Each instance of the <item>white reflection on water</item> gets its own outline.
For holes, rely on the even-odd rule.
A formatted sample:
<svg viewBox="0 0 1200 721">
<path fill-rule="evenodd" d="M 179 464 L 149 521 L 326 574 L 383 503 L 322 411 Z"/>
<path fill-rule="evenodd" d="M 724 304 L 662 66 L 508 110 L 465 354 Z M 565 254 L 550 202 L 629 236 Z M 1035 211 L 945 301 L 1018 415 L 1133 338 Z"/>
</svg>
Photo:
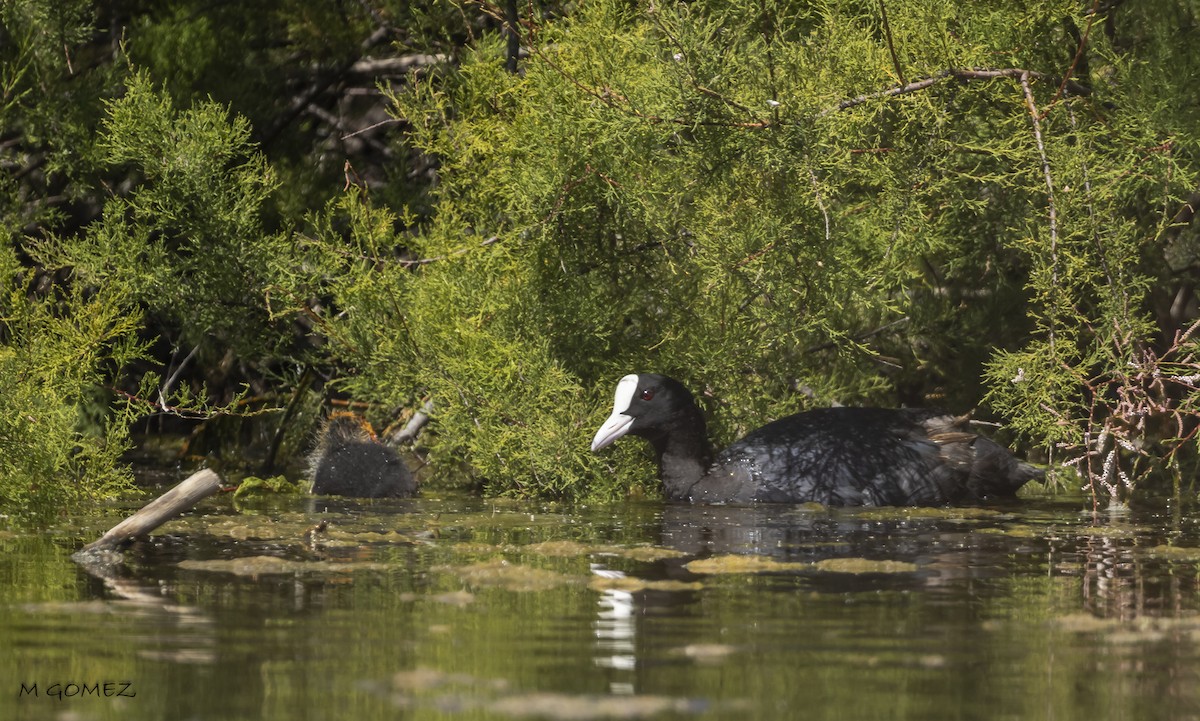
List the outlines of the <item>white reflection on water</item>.
<svg viewBox="0 0 1200 721">
<path fill-rule="evenodd" d="M 636 633 L 634 596 L 631 592 L 617 589 L 605 589 L 600 594 L 597 618 L 593 625 L 597 649 L 601 655 L 594 656 L 594 663 L 600 667 L 632 672 L 636 666 L 636 654 L 635 639 Z M 591 564 L 591 573 L 603 578 L 621 578 L 626 575 L 622 572 L 605 568 L 599 564 Z M 610 684 L 610 691 L 615 694 L 630 694 L 634 691 L 632 683 L 615 681 Z"/>
</svg>

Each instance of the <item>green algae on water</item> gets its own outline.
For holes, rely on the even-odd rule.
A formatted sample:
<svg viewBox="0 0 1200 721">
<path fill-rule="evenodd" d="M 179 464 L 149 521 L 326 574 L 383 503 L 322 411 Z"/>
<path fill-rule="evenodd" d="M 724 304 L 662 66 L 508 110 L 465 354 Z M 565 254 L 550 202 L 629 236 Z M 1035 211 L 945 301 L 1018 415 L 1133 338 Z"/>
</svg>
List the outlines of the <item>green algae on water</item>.
<svg viewBox="0 0 1200 721">
<path fill-rule="evenodd" d="M 728 554 L 691 561 L 684 566 L 689 572 L 700 574 L 750 574 L 766 572 L 791 572 L 810 569 L 812 565 L 805 563 L 781 562 L 762 556 Z"/>
<path fill-rule="evenodd" d="M 850 574 L 883 573 L 905 573 L 914 572 L 919 568 L 915 563 L 887 560 L 874 560 L 862 558 L 833 558 L 820 560 L 814 564 L 814 568 L 819 571 Z"/>
</svg>

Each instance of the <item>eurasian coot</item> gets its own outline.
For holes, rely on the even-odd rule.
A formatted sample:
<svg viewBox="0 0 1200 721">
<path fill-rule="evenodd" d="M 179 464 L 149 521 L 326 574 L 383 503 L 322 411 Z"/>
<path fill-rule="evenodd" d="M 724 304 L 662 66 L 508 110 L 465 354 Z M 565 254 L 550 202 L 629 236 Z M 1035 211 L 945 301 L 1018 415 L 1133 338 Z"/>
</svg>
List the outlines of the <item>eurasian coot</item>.
<svg viewBox="0 0 1200 721">
<path fill-rule="evenodd" d="M 617 385 L 612 413 L 595 435 L 591 449 L 596 452 L 627 433 L 647 438 L 655 450 L 667 498 L 704 503 L 739 502 L 815 502 L 835 506 L 906 506 L 969 503 L 993 498 L 1012 497 L 1023 484 L 1044 475 L 1042 470 L 1016 459 L 1007 449 L 968 430 L 966 419 L 931 410 L 838 407 L 813 410 L 782 418 L 755 430 L 714 457 L 706 432 L 705 420 L 691 393 L 675 379 L 657 374 L 626 375 Z"/>
<path fill-rule="evenodd" d="M 354 497 L 409 497 L 416 493 L 416 483 L 402 460 L 394 450 L 378 441 L 370 425 L 362 418 L 352 413 L 339 412 L 331 414 L 324 426 L 317 446 L 310 458 L 314 494 Z"/>
</svg>

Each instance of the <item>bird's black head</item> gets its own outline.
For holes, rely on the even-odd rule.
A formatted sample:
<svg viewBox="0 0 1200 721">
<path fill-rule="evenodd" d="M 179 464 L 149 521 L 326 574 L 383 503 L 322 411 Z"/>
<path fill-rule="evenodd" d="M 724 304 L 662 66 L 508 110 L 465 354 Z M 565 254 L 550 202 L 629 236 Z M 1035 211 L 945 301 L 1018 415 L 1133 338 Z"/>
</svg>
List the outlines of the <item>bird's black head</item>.
<svg viewBox="0 0 1200 721">
<path fill-rule="evenodd" d="M 691 393 L 678 381 L 660 374 L 645 373 L 627 375 L 618 382 L 611 414 L 595 435 L 591 447 L 593 451 L 599 450 L 627 433 L 654 439 L 677 431 L 704 432 L 703 419 Z"/>
</svg>

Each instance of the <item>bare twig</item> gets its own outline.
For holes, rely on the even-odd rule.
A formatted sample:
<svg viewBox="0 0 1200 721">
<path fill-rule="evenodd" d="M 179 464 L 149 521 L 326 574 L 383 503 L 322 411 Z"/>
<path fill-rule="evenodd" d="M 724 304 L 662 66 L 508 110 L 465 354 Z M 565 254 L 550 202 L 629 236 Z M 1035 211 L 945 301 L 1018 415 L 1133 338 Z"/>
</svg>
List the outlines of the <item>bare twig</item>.
<svg viewBox="0 0 1200 721">
<path fill-rule="evenodd" d="M 1099 7 L 1099 0 L 1093 0 L 1093 5 L 1091 12 L 1087 13 L 1087 26 L 1078 44 L 1077 49 L 1071 64 L 1067 72 L 1063 77 L 1056 92 L 1047 105 L 1047 110 L 1056 103 L 1063 94 L 1081 59 L 1089 39 L 1091 30 Z"/>
<path fill-rule="evenodd" d="M 362 58 L 354 62 L 349 69 L 350 73 L 372 77 L 391 75 L 396 76 L 405 76 L 412 70 L 447 62 L 451 57 L 443 53 L 431 54 L 414 53 L 394 57 L 372 58 Z"/>
<path fill-rule="evenodd" d="M 823 216 L 825 231 L 825 240 L 828 242 L 831 238 L 831 223 L 829 214 L 827 209 L 821 198 L 821 193 L 817 177 L 810 166 L 809 171 L 810 178 L 814 189 L 814 198 Z"/>
<path fill-rule="evenodd" d="M 267 454 L 260 468 L 261 473 L 264 478 L 274 471 L 275 462 L 284 437 L 292 419 L 295 415 L 308 388 L 316 376 L 311 365 L 307 364 L 301 377 L 292 393 L 292 397 L 281 420 L 275 431 Z"/>
<path fill-rule="evenodd" d="M 266 407 L 250 411 L 234 411 L 226 409 L 218 409 L 210 411 L 195 410 L 169 405 L 146 399 L 119 388 L 108 386 L 108 390 L 132 403 L 152 408 L 155 412 L 167 414 L 190 420 L 208 420 L 215 417 L 232 416 L 245 418 L 277 412 L 282 409 L 271 407 Z"/>
<path fill-rule="evenodd" d="M 694 84 L 694 88 L 699 92 L 722 102 L 738 110 L 752 115 L 754 111 L 748 107 L 740 103 L 704 86 L 698 84 Z"/>
<path fill-rule="evenodd" d="M 344 141 L 363 133 L 369 132 L 375 129 L 386 125 L 404 122 L 404 120 L 399 118 L 389 118 L 389 119 L 381 121 L 347 134 L 341 136 L 340 140 Z"/>
<path fill-rule="evenodd" d="M 910 318 L 907 316 L 888 322 L 876 328 L 849 336 L 850 340 L 857 341 L 862 341 L 874 336 L 887 332 L 895 327 L 909 322 Z M 802 351 L 806 354 L 813 353 L 835 347 L 839 344 L 835 341 L 826 341 L 806 348 Z"/>
<path fill-rule="evenodd" d="M 307 107 L 336 82 L 350 72 L 358 58 L 347 62 L 310 84 L 309 88 L 294 99 L 290 106 L 263 135 L 259 142 L 268 146 L 289 125 L 302 114 Z M 364 53 L 384 41 L 393 31 L 388 27 L 379 27 L 360 44 Z"/>
<path fill-rule="evenodd" d="M 310 104 L 304 111 L 328 125 L 336 131 L 343 133 L 347 130 L 341 118 L 323 108 Z M 372 149 L 378 157 L 391 160 L 395 155 L 388 145 L 368 136 L 361 141 Z M 360 130 L 353 133 L 341 135 L 343 140 L 359 134 L 364 131 Z M 377 127 L 383 123 L 377 123 L 371 127 Z"/>
<path fill-rule="evenodd" d="M 690 117 L 668 117 L 644 112 L 630 106 L 629 98 L 607 86 L 596 87 L 582 81 L 558 63 L 533 40 L 532 29 L 527 39 L 530 55 L 535 57 L 578 89 L 612 109 L 654 124 L 674 124 L 689 127 L 725 127 L 752 130 L 768 129 L 773 127 L 807 125 L 811 120 L 785 120 L 780 117 L 777 103 L 772 103 L 774 110 L 772 119 L 732 120 L 713 120 Z M 930 77 L 906 83 L 888 27 L 888 40 L 896 70 L 902 84 L 897 87 L 863 94 L 840 102 L 835 106 L 817 113 L 819 118 L 875 100 L 921 91 L 949 78 L 964 81 L 1006 78 L 1050 78 L 1041 72 L 1019 68 L 985 69 L 946 69 Z M 700 83 L 688 65 L 687 71 L 693 88 L 699 93 L 716 99 L 752 117 L 755 113 L 752 109 Z M 679 50 L 678 54 L 685 63 L 688 58 L 683 46 L 655 12 L 651 11 L 651 17 L 656 25 Z M 1089 95 L 1090 89 L 1071 81 L 1069 77 L 1061 79 L 1062 85 L 1076 95 Z M 481 1 L 480 6 L 499 21 L 504 22 L 502 11 Z M 885 12 L 883 0 L 879 0 L 881 12 Z M 766 36 L 769 50 L 771 37 Z"/>
<path fill-rule="evenodd" d="M 948 69 L 931 76 L 896 87 L 860 95 L 840 102 L 835 106 L 818 113 L 821 117 L 875 100 L 921 91 L 949 78 L 964 81 L 1010 78 L 1018 79 L 1024 75 L 1032 79 L 1051 78 L 1039 72 L 1018 68 L 1003 68 L 1001 69 Z M 1067 86 L 1073 94 L 1082 95 L 1091 94 L 1089 89 L 1074 82 L 1068 82 Z"/>
<path fill-rule="evenodd" d="M 907 84 L 895 47 L 889 22 L 887 16 L 885 4 L 884 0 L 879 0 L 879 5 L 882 24 L 884 31 L 887 44 L 898 80 L 902 85 Z"/>
<path fill-rule="evenodd" d="M 158 403 L 164 408 L 169 407 L 166 398 L 179 376 L 199 350 L 199 344 L 197 344 L 181 362 L 168 379 L 163 383 L 158 392 Z"/>
<path fill-rule="evenodd" d="M 1059 285 L 1058 270 L 1058 247 L 1057 214 L 1055 201 L 1053 180 L 1041 130 L 1040 117 L 1029 82 L 1030 75 L 1027 70 L 1019 78 L 1030 114 L 1035 139 L 1041 162 L 1043 174 L 1047 189 L 1048 211 L 1048 230 L 1050 234 L 1051 274 L 1051 286 L 1057 289 Z M 1050 325 L 1048 338 L 1051 352 L 1054 353 L 1055 341 L 1054 325 Z"/>
<path fill-rule="evenodd" d="M 1200 327 L 1199 319 L 1185 330 L 1177 330 L 1171 345 L 1160 355 L 1149 347 L 1135 347 L 1136 342 L 1131 333 L 1114 333 L 1112 355 L 1125 359 L 1118 373 L 1082 380 L 1082 388 L 1089 398 L 1089 409 L 1081 443 L 1063 443 L 1058 446 L 1068 454 L 1064 465 L 1076 466 L 1087 481 L 1084 490 L 1090 490 L 1098 507 L 1101 495 L 1118 502 L 1123 492 L 1133 489 L 1137 466 L 1152 456 L 1147 444 L 1157 429 L 1169 423 L 1174 429 L 1174 437 L 1161 439 L 1168 448 L 1157 457 L 1169 461 L 1200 434 L 1200 412 L 1182 406 L 1178 400 L 1181 395 L 1194 398 L 1200 391 L 1200 366 L 1191 337 Z"/>
</svg>

